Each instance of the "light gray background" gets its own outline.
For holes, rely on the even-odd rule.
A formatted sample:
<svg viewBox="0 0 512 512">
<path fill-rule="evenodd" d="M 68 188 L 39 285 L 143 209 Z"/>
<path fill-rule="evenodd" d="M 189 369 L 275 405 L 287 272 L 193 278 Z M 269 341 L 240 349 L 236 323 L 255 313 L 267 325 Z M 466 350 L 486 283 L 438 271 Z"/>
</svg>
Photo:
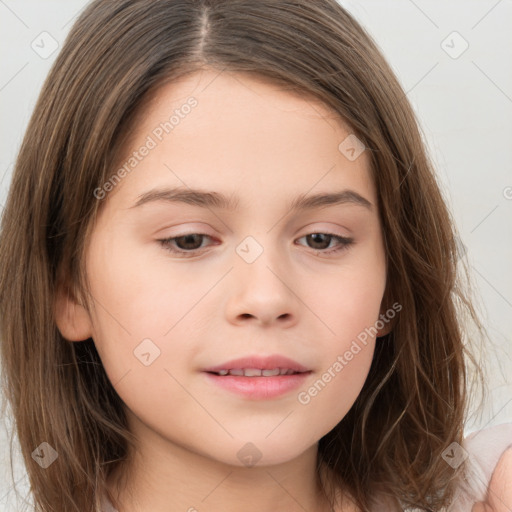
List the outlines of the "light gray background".
<svg viewBox="0 0 512 512">
<path fill-rule="evenodd" d="M 342 4 L 365 26 L 378 43 L 400 80 L 420 120 L 427 144 L 435 162 L 459 228 L 483 311 L 486 327 L 500 351 L 490 350 L 483 354 L 490 368 L 489 383 L 492 398 L 483 415 L 470 421 L 467 432 L 512 420 L 512 269 L 512 0 L 342 0 Z M 32 44 L 42 53 L 51 49 L 51 38 L 40 33 L 47 32 L 61 45 L 75 18 L 87 3 L 83 0 L 0 0 L 0 38 L 2 42 L 0 85 L 1 122 L 0 127 L 0 208 L 3 208 L 17 151 L 43 81 L 59 50 L 49 56 L 36 54 Z M 22 496 L 17 498 L 12 489 L 6 431 L 11 421 L 5 417 L 0 425 L 0 510 L 19 510 L 26 487 L 26 478 L 18 457 L 14 458 L 15 478 Z"/>
</svg>

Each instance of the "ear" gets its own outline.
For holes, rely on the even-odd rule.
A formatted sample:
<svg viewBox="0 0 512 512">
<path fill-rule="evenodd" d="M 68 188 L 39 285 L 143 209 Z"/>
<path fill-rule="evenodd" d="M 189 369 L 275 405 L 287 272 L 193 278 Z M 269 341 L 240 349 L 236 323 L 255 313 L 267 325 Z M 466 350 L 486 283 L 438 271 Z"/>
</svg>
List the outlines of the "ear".
<svg viewBox="0 0 512 512">
<path fill-rule="evenodd" d="M 57 288 L 54 307 L 55 320 L 58 328 L 63 337 L 69 341 L 83 341 L 92 337 L 92 324 L 89 313 L 85 307 L 75 298 L 75 296 L 66 284 L 60 284 Z"/>
</svg>

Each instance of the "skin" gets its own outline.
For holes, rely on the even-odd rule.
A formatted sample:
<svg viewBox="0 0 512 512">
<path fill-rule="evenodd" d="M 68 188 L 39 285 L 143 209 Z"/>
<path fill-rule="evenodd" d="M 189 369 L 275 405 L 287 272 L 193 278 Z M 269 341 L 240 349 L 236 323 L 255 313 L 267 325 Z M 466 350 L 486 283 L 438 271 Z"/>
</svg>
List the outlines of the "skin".
<svg viewBox="0 0 512 512">
<path fill-rule="evenodd" d="M 503 453 L 493 473 L 488 489 L 486 502 L 476 503 L 472 509 L 472 512 L 510 512 L 512 509 L 512 487 L 510 484 L 512 481 L 512 446 Z"/>
<path fill-rule="evenodd" d="M 130 428 L 139 441 L 133 464 L 125 471 L 126 488 L 113 478 L 111 490 L 120 490 L 120 500 L 115 504 L 121 512 L 182 510 L 235 511 L 287 510 L 330 511 L 314 481 L 318 441 L 345 416 L 360 392 L 369 371 L 376 341 L 371 335 L 365 347 L 305 406 L 297 401 L 298 392 L 309 388 L 389 306 L 382 305 L 386 281 L 385 252 L 367 151 L 351 162 L 337 147 L 352 132 L 322 104 L 245 75 L 203 71 L 162 87 L 147 107 L 126 150 L 127 157 L 144 143 L 153 130 L 192 95 L 199 104 L 108 194 L 86 250 L 86 271 L 95 308 L 89 311 L 78 300 L 60 290 L 56 305 L 58 327 L 70 342 L 93 338 L 109 378 L 125 404 Z M 201 370 L 247 354 L 278 354 L 294 359 L 312 370 L 302 388 L 269 400 L 252 400 L 229 392 L 208 382 Z M 239 212 L 161 201 L 131 208 L 143 192 L 166 186 L 195 187 L 239 196 Z M 372 210 L 350 203 L 294 213 L 285 206 L 297 195 L 346 189 L 357 191 L 373 205 Z M 185 258 L 170 252 L 158 240 L 188 233 L 207 234 L 197 242 L 196 256 Z M 246 236 L 253 236 L 264 250 L 250 265 L 235 250 Z M 145 367 L 132 352 L 147 337 L 160 349 L 160 356 Z M 338 245 L 335 239 L 316 242 L 305 235 L 329 232 L 355 239 L 353 244 L 336 253 L 324 254 Z M 261 452 L 261 458 L 254 467 L 246 467 L 236 454 L 249 441 Z M 356 510 L 345 497 L 337 510 Z M 389 333 L 391 322 L 376 334 Z"/>
</svg>

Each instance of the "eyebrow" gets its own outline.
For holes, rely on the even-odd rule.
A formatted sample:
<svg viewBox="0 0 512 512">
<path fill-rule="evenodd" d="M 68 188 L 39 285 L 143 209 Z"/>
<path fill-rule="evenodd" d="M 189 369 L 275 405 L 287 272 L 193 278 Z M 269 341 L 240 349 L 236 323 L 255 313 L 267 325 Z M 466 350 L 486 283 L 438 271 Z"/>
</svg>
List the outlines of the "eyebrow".
<svg viewBox="0 0 512 512">
<path fill-rule="evenodd" d="M 218 192 L 199 190 L 201 189 L 181 188 L 177 188 L 153 189 L 140 195 L 137 202 L 129 208 L 135 208 L 149 203 L 162 201 L 167 202 L 176 202 L 188 204 L 204 208 L 209 208 L 223 209 L 227 211 L 237 211 L 239 204 L 239 200 L 235 195 L 227 196 Z M 320 193 L 312 195 L 301 194 L 292 200 L 289 204 L 287 209 L 291 211 L 307 210 L 325 207 L 333 205 L 350 204 L 364 207 L 370 211 L 373 210 L 372 203 L 354 190 L 345 189 L 340 191 L 329 193 Z"/>
</svg>

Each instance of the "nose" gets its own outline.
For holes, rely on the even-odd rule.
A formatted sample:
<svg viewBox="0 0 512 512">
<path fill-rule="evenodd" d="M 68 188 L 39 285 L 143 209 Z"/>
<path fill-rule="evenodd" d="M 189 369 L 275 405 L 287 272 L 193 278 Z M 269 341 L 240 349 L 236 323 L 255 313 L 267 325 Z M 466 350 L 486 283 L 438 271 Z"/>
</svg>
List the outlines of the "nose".
<svg viewBox="0 0 512 512">
<path fill-rule="evenodd" d="M 263 326 L 269 326 L 277 323 L 282 327 L 290 327 L 297 322 L 298 314 L 298 309 L 300 302 L 293 286 L 293 278 L 288 271 L 282 270 L 284 265 L 278 265 L 275 258 L 271 259 L 265 255 L 266 250 L 255 262 L 249 263 L 242 260 L 236 262 L 235 267 L 231 273 L 231 290 L 226 305 L 226 314 L 228 321 L 234 324 L 244 324 L 249 322 Z"/>
</svg>

